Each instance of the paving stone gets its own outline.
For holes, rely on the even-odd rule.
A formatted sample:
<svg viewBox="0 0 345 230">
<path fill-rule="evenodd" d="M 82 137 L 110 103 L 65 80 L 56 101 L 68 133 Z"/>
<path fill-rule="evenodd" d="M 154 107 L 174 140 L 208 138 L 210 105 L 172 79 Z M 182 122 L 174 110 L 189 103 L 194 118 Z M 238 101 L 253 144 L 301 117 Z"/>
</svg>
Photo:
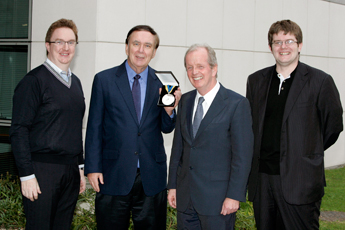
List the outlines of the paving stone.
<svg viewBox="0 0 345 230">
<path fill-rule="evenodd" d="M 329 211 L 322 211 L 320 215 L 320 220 L 333 222 L 336 221 L 345 221 L 345 212 Z"/>
</svg>

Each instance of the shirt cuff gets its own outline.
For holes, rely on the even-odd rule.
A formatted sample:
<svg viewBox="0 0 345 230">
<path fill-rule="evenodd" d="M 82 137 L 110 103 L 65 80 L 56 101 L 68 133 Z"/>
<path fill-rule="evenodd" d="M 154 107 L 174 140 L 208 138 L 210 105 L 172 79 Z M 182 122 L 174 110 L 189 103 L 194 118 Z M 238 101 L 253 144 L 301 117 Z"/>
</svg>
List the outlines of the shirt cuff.
<svg viewBox="0 0 345 230">
<path fill-rule="evenodd" d="M 31 179 L 35 178 L 35 174 L 33 174 L 28 176 L 22 177 L 20 177 L 20 181 L 23 181 L 21 182 L 26 181 L 27 181 Z"/>
<path fill-rule="evenodd" d="M 170 115 L 170 117 L 172 120 L 175 116 L 175 111 L 174 109 L 172 115 Z"/>
<path fill-rule="evenodd" d="M 79 165 L 79 169 L 84 169 L 84 164 L 80 164 L 82 165 Z"/>
</svg>

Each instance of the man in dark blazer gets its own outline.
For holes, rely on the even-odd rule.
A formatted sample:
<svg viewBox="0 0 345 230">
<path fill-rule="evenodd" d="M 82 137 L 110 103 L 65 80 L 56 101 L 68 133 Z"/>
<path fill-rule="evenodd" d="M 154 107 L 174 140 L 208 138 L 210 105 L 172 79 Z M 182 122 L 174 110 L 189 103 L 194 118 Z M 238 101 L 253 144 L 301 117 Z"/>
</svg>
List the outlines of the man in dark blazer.
<svg viewBox="0 0 345 230">
<path fill-rule="evenodd" d="M 269 47 L 276 61 L 276 65 L 258 71 L 248 77 L 247 88 L 247 97 L 251 105 L 253 120 L 253 128 L 255 140 L 254 145 L 254 154 L 248 188 L 250 201 L 253 201 L 257 229 L 267 230 L 272 229 L 318 229 L 321 199 L 324 194 L 325 179 L 324 170 L 324 151 L 334 143 L 343 129 L 342 116 L 343 112 L 338 91 L 331 76 L 319 70 L 298 61 L 302 45 L 302 31 L 297 24 L 289 20 L 283 20 L 272 24 L 268 34 Z"/>
<path fill-rule="evenodd" d="M 233 229 L 236 215 L 240 201 L 244 202 L 246 198 L 246 188 L 252 156 L 253 144 L 252 122 L 248 99 L 222 86 L 217 80 L 217 72 L 218 68 L 215 51 L 207 45 L 193 45 L 187 51 L 185 57 L 185 65 L 190 82 L 196 89 L 183 95 L 180 102 L 170 162 L 168 187 L 169 191 L 168 196 L 169 204 L 178 210 L 177 217 L 178 229 L 187 229 L 191 230 L 204 229 Z"/>
<path fill-rule="evenodd" d="M 174 107 L 158 107 L 159 90 L 162 86 L 153 69 L 147 65 L 154 56 L 159 45 L 159 39 L 157 34 L 150 26 L 143 25 L 132 28 L 129 32 L 126 41 L 126 48 L 127 60 L 119 66 L 97 73 L 94 79 L 89 114 L 86 138 L 85 173 L 96 193 L 96 215 L 98 229 L 128 229 L 131 214 L 136 229 L 165 229 L 166 223 L 166 207 L 167 203 L 166 184 L 167 169 L 166 162 L 166 155 L 163 143 L 162 133 L 170 133 L 175 127 L 175 118 Z M 176 106 L 181 96 L 181 91 L 177 90 L 175 94 Z"/>
</svg>

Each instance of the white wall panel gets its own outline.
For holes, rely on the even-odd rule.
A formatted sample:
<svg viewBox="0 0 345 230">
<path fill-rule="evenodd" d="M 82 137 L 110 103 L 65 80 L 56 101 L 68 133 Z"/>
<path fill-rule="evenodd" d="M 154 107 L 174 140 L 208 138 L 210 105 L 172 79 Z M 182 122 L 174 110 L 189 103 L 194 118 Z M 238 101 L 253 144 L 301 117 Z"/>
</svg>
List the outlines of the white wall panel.
<svg viewBox="0 0 345 230">
<path fill-rule="evenodd" d="M 268 42 L 267 37 L 269 29 L 272 24 L 273 23 L 279 20 L 282 20 L 283 12 L 283 4 L 282 0 L 258 0 L 260 1 L 255 1 L 255 39 L 254 50 L 257 51 L 267 51 Z"/>
<path fill-rule="evenodd" d="M 334 4 L 330 4 L 330 10 L 329 31 L 329 56 L 334 57 L 344 57 L 345 47 L 345 40 L 344 42 L 345 34 L 345 6 L 343 5 Z"/>
<path fill-rule="evenodd" d="M 188 0 L 187 17 L 187 45 L 189 46 L 195 43 L 205 43 L 209 44 L 212 48 L 221 48 L 223 43 L 222 39 L 223 37 L 223 32 L 221 28 L 223 28 L 223 9 L 224 7 L 223 0 L 215 0 L 211 1 L 205 0 Z"/>
<path fill-rule="evenodd" d="M 50 25 L 55 21 L 62 18 L 71 19 L 75 22 L 79 30 L 78 35 L 80 40 L 95 40 L 96 30 L 97 0 L 88 0 L 87 3 L 82 0 L 72 0 L 74 1 L 66 0 L 57 1 L 34 0 L 32 10 L 32 41 L 44 41 L 46 33 Z"/>
<path fill-rule="evenodd" d="M 97 40 L 111 42 L 124 43 L 128 32 L 131 28 L 137 25 L 142 24 L 146 24 L 146 6 L 145 1 L 141 0 L 99 0 L 97 9 L 93 9 L 97 12 L 97 30 L 94 32 L 97 32 Z"/>
<path fill-rule="evenodd" d="M 328 72 L 329 66 L 328 60 L 327 58 L 311 56 L 306 56 L 305 59 L 305 63 L 313 67 L 321 70 L 325 72 Z"/>
<path fill-rule="evenodd" d="M 345 76 L 344 72 L 345 68 L 345 59 L 337 59 L 333 58 L 328 60 L 329 65 L 329 69 L 328 73 L 332 76 L 338 89 L 340 95 L 343 108 L 344 110 L 345 106 Z"/>
<path fill-rule="evenodd" d="M 223 51 L 223 62 L 218 64 L 223 68 L 223 73 L 221 76 L 221 83 L 226 87 L 244 96 L 245 96 L 246 92 L 246 84 L 248 76 L 256 70 L 253 69 L 254 55 L 252 52 L 228 51 Z"/>
<path fill-rule="evenodd" d="M 323 1 L 308 0 L 308 10 L 307 8 L 308 16 L 308 23 L 307 30 L 302 32 L 308 35 L 304 42 L 306 45 L 306 51 L 308 55 L 325 56 L 325 58 L 328 54 L 329 34 L 329 7 L 330 3 Z"/>
<path fill-rule="evenodd" d="M 272 54 L 267 52 L 258 52 L 254 53 L 254 60 L 253 67 L 254 71 L 252 72 L 256 72 L 256 71 L 267 67 L 272 66 L 275 64 L 275 61 Z"/>
<path fill-rule="evenodd" d="M 248 50 L 254 50 L 255 26 L 255 0 L 243 0 L 241 1 L 224 1 L 224 11 L 223 34 L 223 49 Z"/>
<path fill-rule="evenodd" d="M 161 40 L 161 45 L 180 46 L 186 46 L 187 34 L 187 26 L 186 22 L 187 18 L 187 1 L 183 0 L 166 1 L 158 0 L 147 0 L 146 8 L 146 12 L 147 24 L 153 27 L 158 34 Z"/>
</svg>

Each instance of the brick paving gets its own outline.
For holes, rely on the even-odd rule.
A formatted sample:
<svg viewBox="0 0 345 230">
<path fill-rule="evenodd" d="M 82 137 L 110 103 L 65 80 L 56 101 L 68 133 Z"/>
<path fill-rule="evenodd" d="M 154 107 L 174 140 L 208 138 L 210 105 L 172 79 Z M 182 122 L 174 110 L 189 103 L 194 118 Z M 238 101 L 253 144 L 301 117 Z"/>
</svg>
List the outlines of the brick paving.
<svg viewBox="0 0 345 230">
<path fill-rule="evenodd" d="M 320 215 L 320 220 L 332 222 L 337 221 L 345 221 L 345 212 L 329 211 L 322 211 Z"/>
</svg>

